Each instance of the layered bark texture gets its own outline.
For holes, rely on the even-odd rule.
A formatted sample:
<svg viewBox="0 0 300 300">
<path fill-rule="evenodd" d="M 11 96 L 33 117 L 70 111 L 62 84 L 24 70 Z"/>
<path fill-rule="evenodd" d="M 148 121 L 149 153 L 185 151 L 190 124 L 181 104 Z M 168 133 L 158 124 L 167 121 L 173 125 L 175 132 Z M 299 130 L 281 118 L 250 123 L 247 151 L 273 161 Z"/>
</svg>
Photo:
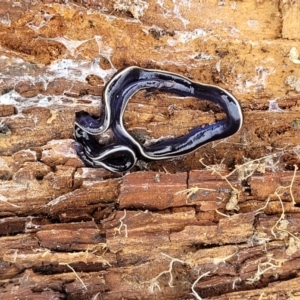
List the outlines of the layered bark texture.
<svg viewBox="0 0 300 300">
<path fill-rule="evenodd" d="M 0 0 L 0 299 L 7 299 L 225 299 L 298 299 L 300 292 L 300 174 L 297 170 L 300 165 L 300 32 L 299 27 L 300 1 L 271 0 L 219 1 L 132 0 L 16 1 Z M 75 152 L 73 136 L 75 113 L 82 110 L 99 116 L 103 108 L 102 89 L 117 70 L 132 65 L 175 72 L 197 81 L 220 86 L 234 94 L 241 104 L 245 118 L 243 128 L 232 137 L 206 145 L 189 155 L 168 161 L 142 162 L 127 174 L 115 174 L 105 170 L 85 167 Z M 152 143 L 158 140 L 185 134 L 196 126 L 213 123 L 224 118 L 224 112 L 209 102 L 152 91 L 141 91 L 132 97 L 125 112 L 124 123 L 128 131 L 142 143 Z"/>
</svg>

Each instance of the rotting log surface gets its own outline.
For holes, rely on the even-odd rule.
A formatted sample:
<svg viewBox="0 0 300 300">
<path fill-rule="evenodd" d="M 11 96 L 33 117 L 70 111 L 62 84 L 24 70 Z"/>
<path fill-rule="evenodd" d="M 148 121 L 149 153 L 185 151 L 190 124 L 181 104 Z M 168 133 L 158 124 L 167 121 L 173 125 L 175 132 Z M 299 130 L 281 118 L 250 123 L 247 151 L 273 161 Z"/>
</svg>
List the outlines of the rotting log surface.
<svg viewBox="0 0 300 300">
<path fill-rule="evenodd" d="M 0 299 L 9 299 L 217 299 L 296 299 L 300 292 L 300 242 L 298 234 L 300 227 L 300 172 L 295 171 L 300 165 L 300 126 L 299 109 L 300 74 L 298 17 L 300 10 L 297 2 L 279 1 L 147 1 L 68 1 L 24 1 L 16 2 L 0 0 L 0 259 Z M 129 65 L 162 69 L 181 74 L 195 80 L 218 85 L 229 90 L 241 101 L 245 122 L 241 131 L 231 138 L 206 145 L 194 153 L 176 160 L 145 163 L 123 176 L 103 170 L 85 167 L 74 152 L 72 136 L 75 112 L 84 110 L 99 116 L 102 107 L 101 96 L 104 85 L 117 70 Z M 146 143 L 162 137 L 181 135 L 198 125 L 212 123 L 225 117 L 221 110 L 205 101 L 177 97 L 155 92 L 140 92 L 131 99 L 125 114 L 125 126 L 137 138 Z"/>
</svg>

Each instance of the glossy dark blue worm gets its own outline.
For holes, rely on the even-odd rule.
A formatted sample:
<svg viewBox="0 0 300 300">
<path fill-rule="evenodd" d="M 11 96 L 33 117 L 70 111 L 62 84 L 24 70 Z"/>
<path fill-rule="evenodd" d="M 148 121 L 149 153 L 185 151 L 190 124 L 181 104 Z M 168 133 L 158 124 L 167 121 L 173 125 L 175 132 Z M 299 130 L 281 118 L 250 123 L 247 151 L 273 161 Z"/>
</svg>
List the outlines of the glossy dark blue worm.
<svg viewBox="0 0 300 300">
<path fill-rule="evenodd" d="M 98 167 L 104 167 L 112 171 L 119 172 L 125 172 L 134 166 L 138 159 L 151 160 L 162 160 L 180 156 L 191 152 L 203 145 L 209 142 L 228 137 L 237 132 L 242 126 L 243 118 L 241 107 L 235 97 L 225 90 L 219 87 L 212 85 L 194 82 L 185 77 L 169 72 L 157 70 L 145 69 L 137 67 L 129 67 L 117 73 L 104 88 L 103 95 L 105 107 L 99 119 L 84 112 L 77 113 L 75 125 L 75 137 L 77 141 L 76 147 L 78 154 L 87 165 Z M 220 106 L 226 114 L 227 118 L 210 125 L 200 126 L 192 130 L 186 135 L 179 137 L 162 141 L 149 146 L 143 146 L 132 136 L 128 132 L 124 126 L 123 121 L 123 116 L 127 105 L 131 97 L 137 92 L 144 89 L 156 89 L 165 92 L 176 94 L 184 97 L 189 96 L 197 98 L 201 100 L 208 100 Z M 94 136 L 104 134 L 109 128 L 112 131 L 116 139 L 115 143 L 108 145 L 100 145 Z"/>
</svg>

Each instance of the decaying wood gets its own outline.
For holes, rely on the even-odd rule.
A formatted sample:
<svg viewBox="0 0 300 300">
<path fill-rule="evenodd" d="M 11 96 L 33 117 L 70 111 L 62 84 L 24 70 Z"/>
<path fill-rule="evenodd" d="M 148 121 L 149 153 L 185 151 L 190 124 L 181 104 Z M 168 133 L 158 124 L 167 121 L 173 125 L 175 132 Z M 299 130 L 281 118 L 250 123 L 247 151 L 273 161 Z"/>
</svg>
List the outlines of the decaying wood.
<svg viewBox="0 0 300 300">
<path fill-rule="evenodd" d="M 0 292 L 0 299 L 262 299 L 296 299 L 300 292 L 300 208 L 300 136 L 299 99 L 300 83 L 299 54 L 300 48 L 298 24 L 299 6 L 296 1 L 117 1 L 30 1 L 16 2 L 0 0 Z M 230 91 L 241 101 L 245 120 L 242 130 L 228 139 L 212 143 L 185 157 L 168 161 L 142 162 L 128 174 L 113 174 L 103 169 L 94 169 L 84 166 L 74 150 L 73 131 L 75 112 L 83 110 L 98 116 L 103 108 L 101 96 L 104 85 L 116 71 L 128 65 L 162 69 L 181 74 L 195 80 L 217 85 Z M 207 102 L 148 91 L 137 93 L 130 101 L 124 117 L 127 130 L 139 140 L 147 143 L 162 138 L 182 135 L 200 124 L 213 123 L 224 118 L 224 112 Z"/>
</svg>

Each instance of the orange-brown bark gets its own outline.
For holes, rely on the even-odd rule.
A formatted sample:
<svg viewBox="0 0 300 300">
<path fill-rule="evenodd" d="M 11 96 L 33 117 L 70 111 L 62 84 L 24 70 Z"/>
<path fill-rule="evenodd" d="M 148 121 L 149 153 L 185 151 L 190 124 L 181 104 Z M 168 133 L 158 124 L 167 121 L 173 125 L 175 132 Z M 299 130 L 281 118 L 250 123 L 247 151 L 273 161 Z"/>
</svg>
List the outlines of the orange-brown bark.
<svg viewBox="0 0 300 300">
<path fill-rule="evenodd" d="M 52 1 L 16 2 L 0 0 L 0 284 L 0 299 L 201 299 L 295 299 L 300 291 L 299 269 L 300 191 L 300 151 L 299 93 L 300 89 L 298 7 L 294 1 L 134 1 Z M 241 131 L 228 139 L 211 143 L 184 157 L 173 160 L 142 163 L 127 174 L 113 174 L 106 170 L 85 167 L 76 154 L 73 144 L 75 112 L 83 110 L 98 116 L 103 106 L 101 96 L 104 85 L 116 71 L 128 65 L 162 69 L 184 75 L 194 80 L 217 85 L 232 92 L 241 102 L 245 121 Z M 129 132 L 142 141 L 149 141 L 163 137 L 178 136 L 201 124 L 208 124 L 224 118 L 224 114 L 208 102 L 182 98 L 155 92 L 140 92 L 131 99 L 124 116 L 124 121 Z"/>
</svg>

